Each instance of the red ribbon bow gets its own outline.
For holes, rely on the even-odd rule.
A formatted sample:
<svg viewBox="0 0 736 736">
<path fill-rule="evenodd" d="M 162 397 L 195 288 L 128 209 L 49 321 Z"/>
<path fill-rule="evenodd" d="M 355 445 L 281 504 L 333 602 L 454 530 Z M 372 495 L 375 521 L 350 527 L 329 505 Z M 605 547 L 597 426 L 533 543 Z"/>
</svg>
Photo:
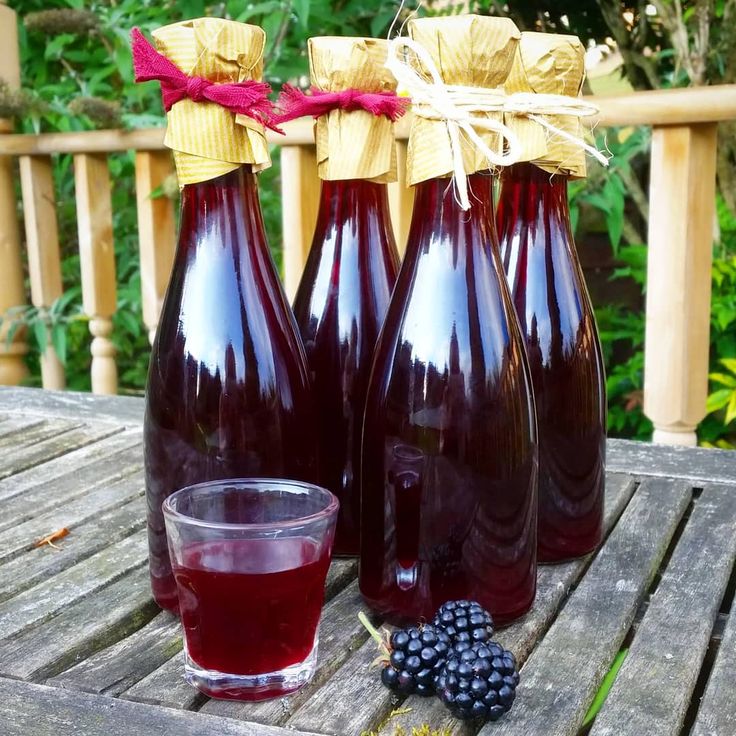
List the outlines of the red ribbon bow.
<svg viewBox="0 0 736 736">
<path fill-rule="evenodd" d="M 366 92 L 355 89 L 349 89 L 338 92 L 327 92 L 312 87 L 310 96 L 290 85 L 284 84 L 276 107 L 281 111 L 274 119 L 279 123 L 306 116 L 319 117 L 337 108 L 348 111 L 363 110 L 377 116 L 386 116 L 394 123 L 405 113 L 410 103 L 410 99 L 397 96 L 394 91 L 374 92 Z"/>
<path fill-rule="evenodd" d="M 160 53 L 147 41 L 138 28 L 134 28 L 131 33 L 131 45 L 136 83 L 154 80 L 160 81 L 164 109 L 168 112 L 175 103 L 183 99 L 188 98 L 195 102 L 213 102 L 235 113 L 247 116 L 276 132 L 282 132 L 276 126 L 273 120 L 273 103 L 267 98 L 271 91 L 270 85 L 251 80 L 235 83 L 214 83 L 202 77 L 185 75 L 170 59 Z"/>
</svg>

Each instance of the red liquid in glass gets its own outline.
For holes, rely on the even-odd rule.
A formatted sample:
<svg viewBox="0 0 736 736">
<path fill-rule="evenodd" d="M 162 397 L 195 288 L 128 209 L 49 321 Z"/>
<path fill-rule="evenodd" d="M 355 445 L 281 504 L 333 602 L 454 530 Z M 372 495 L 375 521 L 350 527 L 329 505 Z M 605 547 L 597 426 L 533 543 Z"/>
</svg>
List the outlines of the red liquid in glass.
<svg viewBox="0 0 736 736">
<path fill-rule="evenodd" d="M 161 607 L 177 611 L 176 585 L 171 572 L 161 503 L 170 493 L 193 483 L 232 477 L 284 477 L 313 482 L 317 479 L 313 413 L 305 357 L 292 316 L 266 244 L 255 176 L 243 167 L 222 177 L 183 188 L 179 243 L 149 367 L 144 435 L 148 510 L 149 556 L 153 595 Z"/>
<path fill-rule="evenodd" d="M 306 538 L 201 541 L 183 547 L 181 563 L 174 566 L 174 573 L 179 592 L 180 611 L 189 657 L 201 668 L 236 675 L 257 675 L 275 672 L 304 661 L 312 650 L 324 596 L 324 583 L 330 560 L 329 544 L 320 558 L 318 545 Z M 244 699 L 261 699 L 269 696 L 266 691 Z"/>
<path fill-rule="evenodd" d="M 312 246 L 294 303 L 294 311 L 306 352 L 318 412 L 317 424 L 320 452 L 320 483 L 340 499 L 334 554 L 356 556 L 359 552 L 360 517 L 359 480 L 360 445 L 366 389 L 375 346 L 398 271 L 398 257 L 390 223 L 386 185 L 360 180 L 330 181 L 322 181 L 321 203 Z"/>
<path fill-rule="evenodd" d="M 604 368 L 594 314 L 575 248 L 570 226 L 566 178 L 550 174 L 530 164 L 517 164 L 504 172 L 497 219 L 503 262 L 526 343 L 536 400 L 539 437 L 539 515 L 538 552 L 540 561 L 558 561 L 580 556 L 593 550 L 601 540 L 603 511 L 606 422 L 606 402 Z"/>
<path fill-rule="evenodd" d="M 536 584 L 536 432 L 533 400 L 522 337 L 501 268 L 491 213 L 490 176 L 477 174 L 468 178 L 476 200 L 469 212 L 463 212 L 455 200 L 451 183 L 446 178 L 418 184 L 407 250 L 377 349 L 367 397 L 362 460 L 362 519 L 360 588 L 370 605 L 395 620 L 430 618 L 440 604 L 449 599 L 468 598 L 480 600 L 501 624 L 521 615 L 532 605 Z"/>
</svg>

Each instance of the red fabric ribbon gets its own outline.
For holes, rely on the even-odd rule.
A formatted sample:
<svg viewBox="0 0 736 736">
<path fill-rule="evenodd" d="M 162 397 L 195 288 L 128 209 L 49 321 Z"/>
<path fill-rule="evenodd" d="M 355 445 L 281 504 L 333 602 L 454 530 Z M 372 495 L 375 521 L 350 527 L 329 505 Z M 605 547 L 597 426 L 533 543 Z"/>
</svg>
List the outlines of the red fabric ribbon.
<svg viewBox="0 0 736 736">
<path fill-rule="evenodd" d="M 310 96 L 299 89 L 284 83 L 276 106 L 279 111 L 274 118 L 279 124 L 287 121 L 306 116 L 319 117 L 337 109 L 349 111 L 363 110 L 377 116 L 386 116 L 393 122 L 399 119 L 406 111 L 410 103 L 409 98 L 399 97 L 394 91 L 376 92 L 366 92 L 355 89 L 349 89 L 338 92 L 327 92 L 312 87 Z"/>
<path fill-rule="evenodd" d="M 195 102 L 207 101 L 215 103 L 235 113 L 247 116 L 277 132 L 281 132 L 273 121 L 273 104 L 268 97 L 271 92 L 270 85 L 251 80 L 235 83 L 214 83 L 204 78 L 195 76 L 190 77 L 183 72 L 169 59 L 160 53 L 147 41 L 138 28 L 134 28 L 131 33 L 131 45 L 136 83 L 154 80 L 160 81 L 164 109 L 168 112 L 175 103 L 183 99 L 188 98 Z"/>
</svg>

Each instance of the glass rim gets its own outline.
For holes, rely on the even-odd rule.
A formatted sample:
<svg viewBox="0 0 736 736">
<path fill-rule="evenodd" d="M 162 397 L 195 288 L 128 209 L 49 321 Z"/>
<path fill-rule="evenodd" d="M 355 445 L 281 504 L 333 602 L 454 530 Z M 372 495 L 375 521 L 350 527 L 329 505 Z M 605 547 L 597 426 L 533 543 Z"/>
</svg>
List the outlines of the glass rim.
<svg viewBox="0 0 736 736">
<path fill-rule="evenodd" d="M 300 480 L 281 478 L 250 477 L 246 478 L 229 478 L 206 481 L 188 485 L 169 495 L 162 503 L 163 515 L 174 521 L 197 527 L 226 530 L 252 530 L 257 531 L 287 529 L 309 525 L 336 514 L 339 508 L 339 500 L 332 492 L 321 486 Z M 255 486 L 264 484 L 302 488 L 310 492 L 317 491 L 321 495 L 326 495 L 328 503 L 324 508 L 314 513 L 292 519 L 272 522 L 240 523 L 199 519 L 181 512 L 174 508 L 172 502 L 178 497 L 201 488 L 229 485 L 238 486 Z"/>
</svg>

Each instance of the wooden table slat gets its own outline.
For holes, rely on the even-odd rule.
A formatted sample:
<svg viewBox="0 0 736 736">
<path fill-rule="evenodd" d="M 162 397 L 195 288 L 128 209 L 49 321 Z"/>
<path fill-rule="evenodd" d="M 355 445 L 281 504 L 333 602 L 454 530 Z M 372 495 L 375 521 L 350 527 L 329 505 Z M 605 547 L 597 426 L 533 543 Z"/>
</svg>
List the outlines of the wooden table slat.
<svg viewBox="0 0 736 736">
<path fill-rule="evenodd" d="M 122 429 L 109 425 L 96 424 L 73 429 L 41 441 L 32 445 L 6 450 L 0 455 L 0 479 L 5 478 L 47 461 L 54 459 L 71 451 L 93 443 L 108 436 L 119 433 Z"/>
<path fill-rule="evenodd" d="M 562 564 L 539 566 L 537 580 L 537 595 L 532 609 L 520 620 L 497 632 L 494 638 L 514 653 L 520 665 L 524 663 L 533 647 L 548 628 L 560 605 L 572 586 L 584 572 L 590 560 L 590 556 Z M 423 698 L 415 695 L 410 697 L 402 704 L 402 708 L 409 708 L 409 712 L 396 716 L 386 728 L 390 731 L 398 724 L 408 733 L 429 723 L 435 728 L 443 729 L 443 736 L 456 736 L 467 731 L 466 725 L 452 717 L 442 703 L 434 698 Z M 630 475 L 608 473 L 606 479 L 606 496 L 604 518 L 604 536 L 607 536 L 616 523 L 632 497 L 636 484 Z"/>
<path fill-rule="evenodd" d="M 97 517 L 112 508 L 120 508 L 130 500 L 141 497 L 145 491 L 145 486 L 142 470 L 116 481 L 112 480 L 103 482 L 95 489 L 47 512 L 11 527 L 0 533 L 0 563 L 17 556 L 32 549 L 36 541 L 59 529 L 66 527 L 70 530 L 70 536 L 75 533 L 75 529 L 89 519 Z M 141 519 L 145 516 L 145 503 L 139 502 Z M 74 538 L 67 538 L 66 545 L 74 542 Z"/>
<path fill-rule="evenodd" d="M 52 677 L 95 652 L 116 642 L 141 628 L 159 611 L 150 595 L 148 569 L 140 567 L 92 596 L 85 597 L 59 611 L 55 616 L 42 624 L 25 630 L 18 636 L 0 642 L 0 675 L 36 681 Z"/>
<path fill-rule="evenodd" d="M 271 727 L 203 714 L 179 711 L 40 685 L 36 685 L 0 678 L 0 722 L 3 736 L 64 736 L 73 734 L 80 736 L 315 736 L 275 727 Z"/>
<path fill-rule="evenodd" d="M 695 502 L 693 511 L 634 638 L 628 654 L 604 707 L 596 720 L 590 736 L 636 736 L 640 734 L 674 736 L 680 733 L 723 594 L 727 585 L 736 555 L 736 489 L 732 486 L 708 486 Z"/>
<path fill-rule="evenodd" d="M 50 438 L 61 435 L 71 430 L 84 426 L 81 422 L 40 420 L 33 422 L 31 426 L 8 433 L 0 434 L 0 450 L 4 451 L 10 448 L 15 449 L 27 447 L 38 443 Z"/>
<path fill-rule="evenodd" d="M 101 483 L 124 476 L 143 466 L 140 431 L 126 431 L 98 441 L 45 463 L 0 481 L 0 500 L 9 517 L 0 520 L 0 529 L 10 525 L 13 519 L 18 522 L 54 506 L 59 505 L 87 492 Z M 49 487 L 52 483 L 54 491 L 50 494 Z"/>
<path fill-rule="evenodd" d="M 709 482 L 736 483 L 736 460 L 732 450 L 671 445 L 662 445 L 646 442 L 616 439 L 607 441 L 607 470 L 611 472 L 621 472 L 641 476 L 649 476 L 685 479 L 699 485 Z"/>
<path fill-rule="evenodd" d="M 111 423 L 117 427 L 142 425 L 144 412 L 144 399 L 140 397 L 103 396 L 86 392 L 43 390 L 0 386 L 0 405 L 6 411 L 10 410 L 14 414 L 26 415 L 31 414 L 54 419 L 69 419 L 78 421 Z"/>
<path fill-rule="evenodd" d="M 143 566 L 147 560 L 147 536 L 145 531 L 140 531 L 106 548 L 94 555 L 14 597 L 0 604 L 0 639 L 5 639 L 47 619 L 66 606 L 110 584 L 130 571 Z"/>
<path fill-rule="evenodd" d="M 149 704 L 187 710 L 192 709 L 205 702 L 206 697 L 184 680 L 184 669 L 185 657 L 181 647 L 176 654 L 129 688 L 120 694 L 121 698 Z"/>
<path fill-rule="evenodd" d="M 736 604 L 732 603 L 731 609 L 724 633 L 697 715 L 695 723 L 690 736 L 722 736 L 736 733 L 736 664 Z"/>
<path fill-rule="evenodd" d="M 349 734 L 358 734 L 381 722 L 392 709 L 392 696 L 381 683 L 378 669 L 371 667 L 371 663 L 379 654 L 376 642 L 368 639 L 333 676 L 306 701 L 287 722 L 287 726 L 300 730 L 309 730 L 334 736 L 345 736 Z"/>
<path fill-rule="evenodd" d="M 557 736 L 572 736 L 577 733 L 589 705 L 632 623 L 636 610 L 652 580 L 691 498 L 691 490 L 687 484 L 664 479 L 651 479 L 643 482 L 601 551 L 540 644 L 535 648 L 524 667 L 513 710 L 499 723 L 486 725 L 480 732 L 483 736 L 518 736 L 529 733 L 534 724 L 543 724 L 550 734 Z"/>
<path fill-rule="evenodd" d="M 180 651 L 182 646 L 182 639 L 179 619 L 169 612 L 161 612 L 143 627 L 124 639 L 78 663 L 47 682 L 56 686 L 111 696 L 118 696 L 170 659 Z"/>
<path fill-rule="evenodd" d="M 0 566 L 0 603 L 96 553 L 105 547 L 115 543 L 135 532 L 145 528 L 145 508 L 143 499 L 137 497 L 131 501 L 72 527 L 69 536 L 56 542 L 56 549 L 47 546 L 35 547 Z"/>
<path fill-rule="evenodd" d="M 4 419 L 0 427 L 0 438 L 4 438 L 9 435 L 16 435 L 45 423 L 45 419 L 41 417 L 13 416 Z"/>
</svg>

